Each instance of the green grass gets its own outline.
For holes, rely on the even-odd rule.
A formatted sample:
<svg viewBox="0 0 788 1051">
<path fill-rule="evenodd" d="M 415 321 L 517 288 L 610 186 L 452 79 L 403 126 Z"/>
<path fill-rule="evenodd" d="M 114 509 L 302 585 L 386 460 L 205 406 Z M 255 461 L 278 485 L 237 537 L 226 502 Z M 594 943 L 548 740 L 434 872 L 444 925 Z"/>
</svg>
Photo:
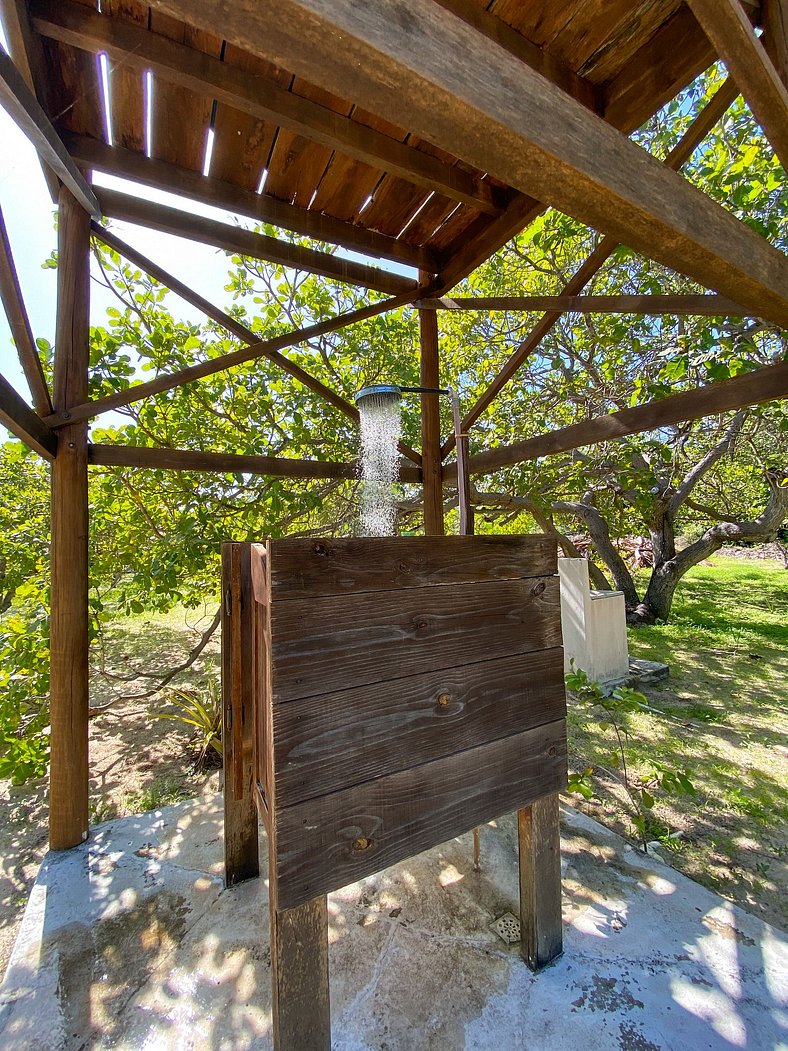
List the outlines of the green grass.
<svg viewBox="0 0 788 1051">
<path fill-rule="evenodd" d="M 670 680 L 644 690 L 652 706 L 662 713 L 630 716 L 626 758 L 634 776 L 647 771 L 653 761 L 687 769 L 697 789 L 696 797 L 660 797 L 650 817 L 649 836 L 661 840 L 676 866 L 694 878 L 781 927 L 788 927 L 788 906 L 780 895 L 788 862 L 788 721 L 785 714 L 788 677 L 788 572 L 775 562 L 744 561 L 720 557 L 691 571 L 679 586 L 670 624 L 629 630 L 630 655 L 669 664 Z M 571 768 L 593 767 L 596 796 L 588 806 L 589 813 L 631 835 L 632 830 L 621 792 L 601 768 L 609 768 L 614 750 L 610 732 L 572 708 L 569 719 Z"/>
</svg>

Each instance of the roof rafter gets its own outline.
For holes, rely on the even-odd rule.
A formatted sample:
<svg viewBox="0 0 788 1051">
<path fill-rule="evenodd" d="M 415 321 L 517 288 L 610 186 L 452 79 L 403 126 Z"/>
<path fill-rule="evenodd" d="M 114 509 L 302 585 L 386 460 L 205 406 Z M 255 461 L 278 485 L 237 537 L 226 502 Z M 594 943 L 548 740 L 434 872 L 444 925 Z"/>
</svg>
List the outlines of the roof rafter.
<svg viewBox="0 0 788 1051">
<path fill-rule="evenodd" d="M 0 208 L 0 293 L 10 329 L 32 398 L 35 410 L 42 416 L 52 412 L 52 402 L 24 303 L 13 258 L 2 211 Z"/>
<path fill-rule="evenodd" d="M 654 430 L 682 422 L 779 399 L 788 395 L 788 362 L 780 362 L 736 377 L 582 422 L 509 445 L 497 447 L 470 457 L 469 466 L 471 473 L 490 473 L 505 467 L 636 433 Z M 444 482 L 456 481 L 456 462 L 444 466 Z"/>
<path fill-rule="evenodd" d="M 41 35 L 96 53 L 102 51 L 123 64 L 143 71 L 149 69 L 157 76 L 261 119 L 271 120 L 314 141 L 407 180 L 416 185 L 470 205 L 491 215 L 499 215 L 507 202 L 489 183 L 474 175 L 302 97 L 208 55 L 133 24 L 110 18 L 68 0 L 37 0 L 31 5 L 34 27 Z M 185 21 L 191 24 L 195 12 L 190 5 L 182 14 Z M 206 28 L 213 32 L 221 19 Z"/>
<path fill-rule="evenodd" d="M 720 57 L 724 62 L 776 153 L 784 169 L 788 172 L 788 86 L 784 84 L 763 44 L 757 37 L 751 24 L 738 0 L 688 0 L 688 4 Z"/>
<path fill-rule="evenodd" d="M 113 175 L 252 218 L 321 241 L 340 245 L 369 256 L 387 258 L 436 274 L 439 268 L 436 254 L 428 249 L 410 245 L 395 238 L 313 211 L 308 210 L 189 169 L 118 146 L 109 146 L 89 136 L 64 133 L 63 140 L 72 157 L 80 166 Z"/>
<path fill-rule="evenodd" d="M 361 286 L 394 295 L 419 290 L 417 281 L 390 272 L 295 244 L 172 207 L 113 190 L 96 187 L 96 194 L 103 212 L 107 217 L 129 222 L 199 242 L 237 254 L 316 274 L 337 281 Z"/>
</svg>

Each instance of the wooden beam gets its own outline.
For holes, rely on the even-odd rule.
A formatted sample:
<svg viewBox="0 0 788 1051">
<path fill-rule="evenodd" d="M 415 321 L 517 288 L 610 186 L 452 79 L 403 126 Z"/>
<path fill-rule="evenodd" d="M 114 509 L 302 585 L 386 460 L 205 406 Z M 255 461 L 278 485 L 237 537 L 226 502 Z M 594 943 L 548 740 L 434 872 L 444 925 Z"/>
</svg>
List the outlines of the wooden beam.
<svg viewBox="0 0 788 1051">
<path fill-rule="evenodd" d="M 21 291 L 8 237 L 3 214 L 0 208 L 0 293 L 9 326 L 33 401 L 36 410 L 41 416 L 52 413 L 52 405 L 41 362 L 32 332 Z"/>
<path fill-rule="evenodd" d="M 90 465 L 181 471 L 206 471 L 224 473 L 237 473 L 303 479 L 354 479 L 359 475 L 356 461 L 346 462 L 305 460 L 255 455 L 247 455 L 158 447 L 144 447 L 100 444 L 90 444 L 88 448 L 88 461 Z M 421 472 L 418 467 L 401 464 L 400 477 L 402 481 L 417 482 L 421 481 Z"/>
<path fill-rule="evenodd" d="M 133 24 L 99 14 L 85 6 L 65 0 L 37 0 L 31 5 L 34 27 L 42 35 L 94 53 L 103 52 L 126 67 L 152 71 L 154 76 L 225 104 L 257 118 L 278 124 L 349 156 L 400 177 L 420 187 L 447 196 L 494 216 L 500 214 L 506 202 L 482 177 L 447 164 L 426 153 L 284 89 L 268 79 L 251 76 L 248 72 Z M 181 14 L 188 24 L 196 24 L 190 4 Z M 218 20 L 202 26 L 212 33 L 225 21 L 217 16 Z"/>
<path fill-rule="evenodd" d="M 727 380 L 585 421 L 522 441 L 471 456 L 469 465 L 472 473 L 489 473 L 505 467 L 636 433 L 655 430 L 682 422 L 788 397 L 788 360 Z M 444 465 L 444 484 L 456 478 L 456 463 Z"/>
<path fill-rule="evenodd" d="M 128 222 L 216 247 L 229 252 L 316 274 L 337 281 L 361 286 L 394 295 L 417 290 L 417 281 L 378 268 L 343 259 L 331 254 L 307 248 L 212 219 L 113 190 L 96 187 L 96 194 L 103 212 L 107 217 Z"/>
<path fill-rule="evenodd" d="M 515 188 L 615 237 L 622 243 L 742 303 L 749 310 L 777 324 L 788 327 L 788 259 L 734 216 L 499 46 L 434 3 L 413 6 L 406 0 L 379 0 L 373 7 L 346 0 L 284 0 L 274 7 L 246 0 L 228 8 L 224 0 L 205 0 L 196 8 L 185 0 L 154 0 L 153 6 L 207 29 L 221 24 L 226 38 L 345 98 L 363 99 L 368 108 Z"/>
<path fill-rule="evenodd" d="M 463 419 L 463 430 L 467 431 L 489 406 L 500 391 L 558 322 L 562 315 L 561 310 L 553 310 L 544 314 L 525 339 L 514 351 L 488 387 Z M 732 80 L 728 78 L 717 90 L 713 96 L 691 123 L 664 161 L 666 167 L 677 171 L 688 159 L 728 108 L 739 92 Z M 600 270 L 618 246 L 614 238 L 605 236 L 582 266 L 563 288 L 563 295 L 573 297 L 579 294 Z M 454 444 L 451 436 L 442 448 L 444 459 Z"/>
<path fill-rule="evenodd" d="M 723 60 L 772 146 L 785 171 L 788 171 L 788 90 L 758 37 L 738 0 L 688 0 L 688 4 L 719 56 Z"/>
<path fill-rule="evenodd" d="M 526 338 L 515 349 L 489 385 L 466 414 L 462 422 L 462 430 L 467 432 L 490 405 L 498 394 L 559 321 L 562 315 L 561 310 L 554 310 L 545 313 L 532 329 Z M 570 296 L 577 294 L 598 272 L 618 246 L 613 238 L 603 238 L 577 272 L 564 287 L 564 294 Z M 454 438 L 452 434 L 443 445 L 442 454 L 444 458 L 454 446 Z"/>
<path fill-rule="evenodd" d="M 35 76 L 42 66 L 41 40 L 31 29 L 25 0 L 0 0 L 0 16 L 8 45 L 10 57 L 31 91 L 42 101 L 47 78 Z M 43 176 L 53 202 L 57 202 L 60 184 L 57 177 L 43 158 L 39 155 Z"/>
<path fill-rule="evenodd" d="M 368 256 L 385 258 L 425 270 L 433 275 L 439 268 L 437 254 L 426 248 L 410 245 L 395 238 L 282 201 L 165 161 L 117 146 L 111 147 L 90 136 L 64 133 L 63 140 L 72 157 L 81 167 L 103 172 L 252 218 L 321 241 L 339 245 Z"/>
<path fill-rule="evenodd" d="M 788 0 L 763 0 L 762 8 L 763 42 L 784 85 L 788 86 Z"/>
<path fill-rule="evenodd" d="M 532 43 L 529 39 L 474 0 L 434 0 L 441 6 L 466 22 L 483 35 L 498 44 L 518 59 L 594 112 L 601 113 L 602 107 L 601 91 L 597 86 L 577 73 L 546 50 Z"/>
<path fill-rule="evenodd" d="M 278 908 L 275 851 L 269 850 L 269 889 L 270 945 L 272 985 L 272 1034 L 274 1051 L 331 1051 L 328 919 L 327 897 L 323 895 L 291 909 Z"/>
<path fill-rule="evenodd" d="M 259 696 L 261 672 L 256 660 L 257 609 L 252 578 L 252 544 L 223 543 L 221 550 L 222 573 L 221 586 L 221 670 L 225 885 L 229 887 L 259 875 L 258 818 L 255 800 L 256 786 L 254 755 L 255 706 L 264 700 Z"/>
<path fill-rule="evenodd" d="M 70 157 L 65 147 L 41 106 L 10 58 L 0 49 L 0 103 L 32 143 L 43 160 L 48 164 L 81 204 L 90 214 L 100 217 L 101 213 L 98 203 L 88 183 Z"/>
<path fill-rule="evenodd" d="M 244 349 L 167 374 L 93 401 L 87 401 L 47 418 L 45 422 L 56 429 L 77 420 L 85 420 L 110 410 L 120 408 L 151 396 L 260 357 L 266 357 L 291 375 L 305 386 L 325 399 L 357 423 L 358 412 L 355 406 L 282 354 L 281 350 L 410 303 L 419 293 L 413 292 L 386 300 L 268 340 L 259 340 L 256 334 L 232 317 L 200 296 L 179 280 L 98 223 L 92 223 L 92 231 L 96 237 L 145 271 L 151 276 L 247 344 Z M 420 455 L 401 441 L 398 449 L 416 464 L 420 464 Z"/>
<path fill-rule="evenodd" d="M 422 484 L 423 504 L 423 525 L 425 535 L 444 535 L 445 531 L 441 480 L 442 462 L 440 451 L 440 395 L 436 393 L 420 394 L 421 406 L 421 449 L 423 480 Z M 438 323 L 437 314 L 433 311 L 419 311 L 420 355 L 420 382 L 422 386 L 436 388 L 440 386 L 440 373 Z"/>
<path fill-rule="evenodd" d="M 41 419 L 26 403 L 6 379 L 0 374 L 0 424 L 44 458 L 51 461 L 55 455 L 57 447 L 57 440 L 55 435 Z"/>
<path fill-rule="evenodd" d="M 560 834 L 559 823 L 559 795 L 554 793 L 518 812 L 518 832 L 520 889 L 521 955 L 532 970 L 539 970 L 560 956 L 563 950 L 562 929 Z"/>
<path fill-rule="evenodd" d="M 88 830 L 88 711 L 89 700 L 88 507 L 87 423 L 76 422 L 60 430 L 52 474 L 50 671 L 51 748 L 49 828 L 50 849 L 57 850 L 76 846 L 86 838 Z M 90 217 L 64 185 L 60 192 L 58 215 L 58 283 L 54 378 L 54 404 L 61 411 L 87 398 L 89 353 Z"/>
<path fill-rule="evenodd" d="M 564 294 L 552 296 L 447 297 L 415 301 L 414 306 L 421 310 L 478 311 L 558 311 L 584 313 L 607 313 L 649 315 L 700 316 L 750 316 L 744 308 L 725 297 L 712 295 L 571 295 Z"/>
</svg>

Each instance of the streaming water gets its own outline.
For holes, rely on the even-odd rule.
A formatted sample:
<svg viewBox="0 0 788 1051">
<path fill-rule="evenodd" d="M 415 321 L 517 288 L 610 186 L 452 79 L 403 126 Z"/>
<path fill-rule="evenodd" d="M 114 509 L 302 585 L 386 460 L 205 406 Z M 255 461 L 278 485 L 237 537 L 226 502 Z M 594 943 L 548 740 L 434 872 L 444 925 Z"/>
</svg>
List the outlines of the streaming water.
<svg viewBox="0 0 788 1051">
<path fill-rule="evenodd" d="M 398 478 L 399 462 L 398 443 L 401 433 L 401 402 L 399 397 L 370 395 L 359 400 L 361 443 L 361 461 L 360 465 L 361 493 L 360 534 L 367 536 L 391 536 L 395 534 L 396 518 L 394 486 Z"/>
</svg>

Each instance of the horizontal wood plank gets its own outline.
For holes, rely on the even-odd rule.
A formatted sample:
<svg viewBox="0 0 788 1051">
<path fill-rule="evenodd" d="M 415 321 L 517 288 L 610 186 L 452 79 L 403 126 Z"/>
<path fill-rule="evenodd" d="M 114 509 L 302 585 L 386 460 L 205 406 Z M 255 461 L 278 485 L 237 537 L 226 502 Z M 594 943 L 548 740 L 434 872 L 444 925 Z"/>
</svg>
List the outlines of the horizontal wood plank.
<svg viewBox="0 0 788 1051">
<path fill-rule="evenodd" d="M 565 722 L 561 720 L 487 744 L 276 812 L 277 896 L 279 908 L 292 908 L 320 894 L 331 892 L 511 811 L 523 807 L 565 787 L 567 766 Z"/>
<path fill-rule="evenodd" d="M 347 596 L 293 599 L 279 604 L 272 600 L 272 660 L 274 704 L 439 669 L 559 646 L 561 642 L 558 576 L 522 580 L 509 580 Z"/>
<path fill-rule="evenodd" d="M 428 762 L 565 717 L 566 711 L 562 648 L 552 649 L 428 673 L 276 706 L 274 713 L 274 746 L 277 806 L 285 807 Z"/>
<path fill-rule="evenodd" d="M 625 436 L 672 425 L 681 422 L 775 400 L 788 396 L 788 362 L 780 362 L 727 380 L 585 421 L 512 444 L 497 447 L 470 457 L 469 466 L 471 473 L 490 473 L 503 467 Z M 444 466 L 443 482 L 450 485 L 457 474 L 456 462 Z"/>
<path fill-rule="evenodd" d="M 218 248 L 228 252 L 315 274 L 331 280 L 356 285 L 395 295 L 417 289 L 416 281 L 382 269 L 342 258 L 331 253 L 319 251 L 175 208 L 106 188 L 97 188 L 96 193 L 104 214 L 109 217 Z"/>
<path fill-rule="evenodd" d="M 278 477 L 328 479 L 357 478 L 358 468 L 355 462 L 322 461 L 192 450 L 170 448 L 91 444 L 88 448 L 89 463 L 95 465 L 183 471 L 204 471 L 261 475 Z M 400 478 L 404 481 L 419 482 L 421 469 L 403 463 L 400 468 Z"/>
<path fill-rule="evenodd" d="M 459 311 L 560 311 L 584 313 L 615 313 L 645 315 L 706 316 L 749 316 L 750 312 L 726 297 L 711 294 L 663 295 L 577 295 L 550 295 L 474 297 L 447 297 L 417 301 L 414 306 L 419 309 Z"/>
<path fill-rule="evenodd" d="M 332 539 L 328 538 L 271 540 L 272 588 L 276 601 L 291 597 L 345 595 L 431 586 L 543 576 L 557 571 L 557 542 L 548 536 L 491 536 L 478 536 Z"/>
</svg>

